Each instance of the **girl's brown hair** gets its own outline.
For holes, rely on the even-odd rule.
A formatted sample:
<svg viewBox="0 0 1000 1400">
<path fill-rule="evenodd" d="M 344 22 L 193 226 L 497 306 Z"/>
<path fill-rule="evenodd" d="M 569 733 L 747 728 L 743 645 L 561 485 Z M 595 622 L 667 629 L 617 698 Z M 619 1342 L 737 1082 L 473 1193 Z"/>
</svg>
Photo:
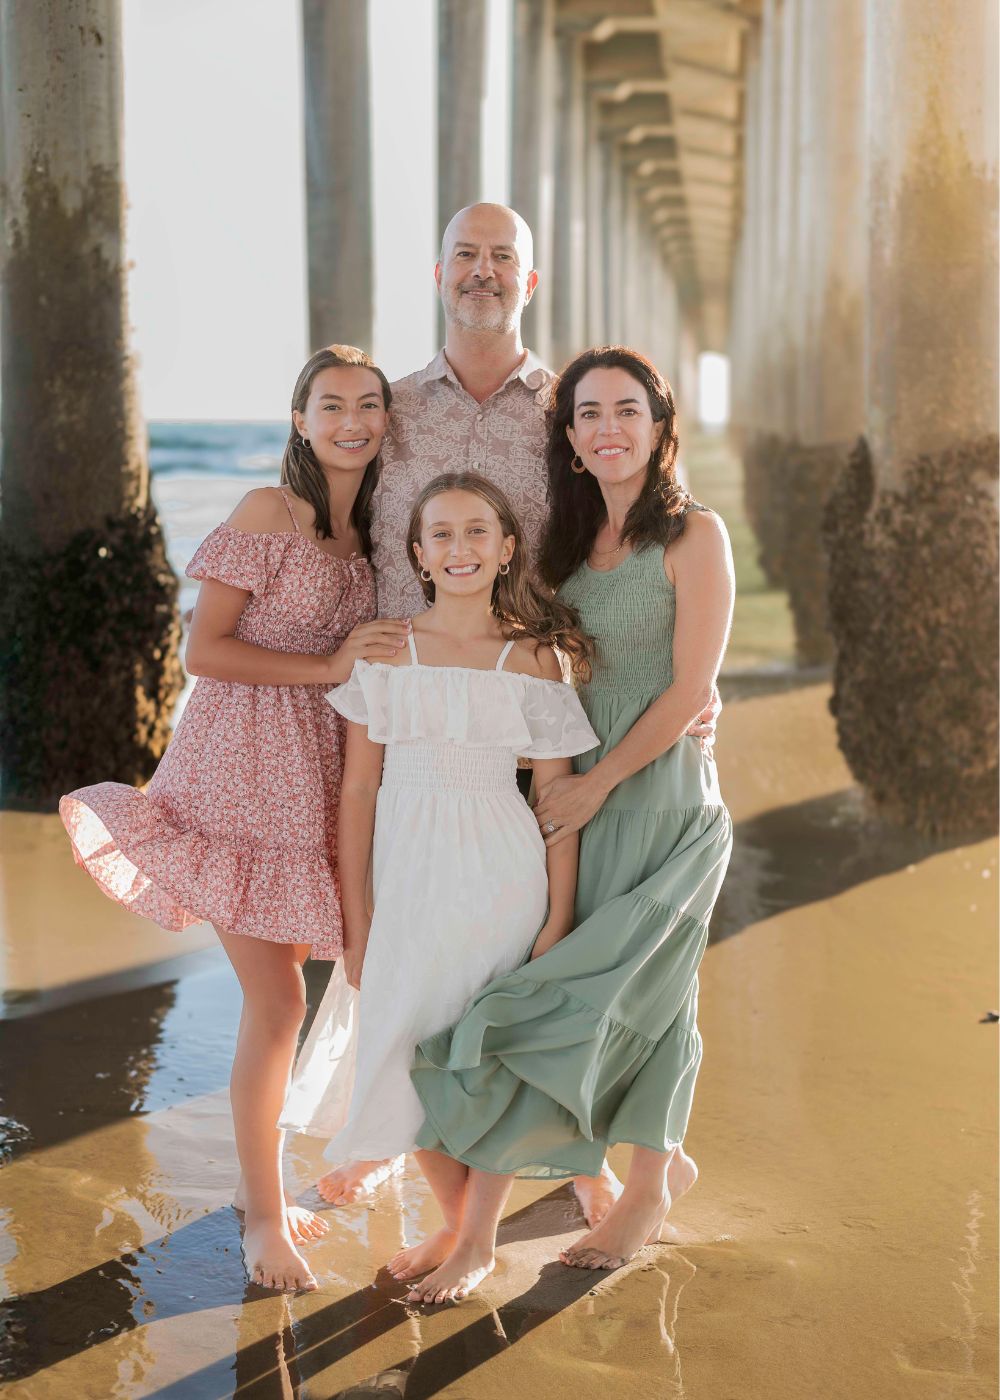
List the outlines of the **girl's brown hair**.
<svg viewBox="0 0 1000 1400">
<path fill-rule="evenodd" d="M 433 582 L 422 578 L 413 545 L 420 541 L 423 511 L 430 500 L 447 491 L 467 491 L 484 500 L 498 516 L 503 536 L 514 536 L 515 546 L 507 574 L 498 574 L 493 585 L 491 609 L 511 637 L 532 637 L 537 643 L 556 647 L 568 657 L 573 674 L 583 681 L 589 680 L 594 652 L 594 642 L 581 630 L 579 617 L 575 610 L 559 600 L 544 594 L 531 580 L 521 527 L 505 494 L 489 480 L 474 472 L 442 473 L 425 486 L 414 502 L 407 532 L 407 553 L 428 603 L 433 603 L 436 591 Z"/>
<path fill-rule="evenodd" d="M 624 346 L 605 346 L 584 351 L 569 364 L 554 384 L 546 417 L 548 433 L 546 459 L 550 508 L 539 551 L 539 570 L 543 581 L 556 589 L 588 558 L 596 535 L 607 514 L 600 488 L 591 472 L 577 473 L 570 467 L 575 455 L 565 429 L 573 424 L 576 387 L 585 374 L 596 368 L 621 368 L 644 388 L 653 420 L 664 424 L 663 432 L 650 457 L 642 490 L 627 514 L 621 539 L 636 548 L 655 543 L 664 548 L 683 534 L 686 513 L 693 499 L 675 477 L 678 442 L 676 409 L 671 388 L 652 363 L 642 354 Z"/>
<path fill-rule="evenodd" d="M 311 445 L 306 445 L 295 425 L 293 417 L 281 464 L 280 482 L 289 486 L 295 495 L 308 501 L 314 508 L 316 532 L 320 539 L 334 538 L 325 473 L 315 457 Z M 365 368 L 375 374 L 380 382 L 384 408 L 389 409 L 392 396 L 388 379 L 367 353 L 353 346 L 334 344 L 314 353 L 299 373 L 292 395 L 291 410 L 304 413 L 316 374 L 330 367 L 345 366 Z M 371 504 L 380 471 L 380 462 L 378 453 L 367 466 L 351 512 L 351 521 L 358 534 L 363 555 L 370 556 L 372 550 L 371 527 Z"/>
</svg>

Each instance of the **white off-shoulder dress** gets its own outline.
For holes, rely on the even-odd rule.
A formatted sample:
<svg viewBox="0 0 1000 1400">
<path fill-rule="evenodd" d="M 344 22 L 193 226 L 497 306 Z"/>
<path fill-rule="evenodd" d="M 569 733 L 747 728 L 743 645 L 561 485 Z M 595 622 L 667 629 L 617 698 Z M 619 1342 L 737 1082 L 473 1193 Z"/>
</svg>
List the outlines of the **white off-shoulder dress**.
<svg viewBox="0 0 1000 1400">
<path fill-rule="evenodd" d="M 534 818 L 516 784 L 516 758 L 572 757 L 590 750 L 598 741 L 571 686 L 503 670 L 513 642 L 505 646 L 493 671 L 421 665 L 411 637 L 412 665 L 401 667 L 358 661 L 349 681 L 329 694 L 330 704 L 351 722 L 367 725 L 368 737 L 385 746 L 382 782 L 377 801 L 373 859 L 374 910 L 359 994 L 349 987 L 339 962 L 298 1060 L 282 1117 L 282 1127 L 332 1139 L 324 1155 L 336 1161 L 381 1159 L 412 1150 L 425 1114 L 409 1077 L 416 1044 L 457 1022 L 471 998 L 493 979 L 523 963 L 548 912 L 545 848 Z"/>
</svg>

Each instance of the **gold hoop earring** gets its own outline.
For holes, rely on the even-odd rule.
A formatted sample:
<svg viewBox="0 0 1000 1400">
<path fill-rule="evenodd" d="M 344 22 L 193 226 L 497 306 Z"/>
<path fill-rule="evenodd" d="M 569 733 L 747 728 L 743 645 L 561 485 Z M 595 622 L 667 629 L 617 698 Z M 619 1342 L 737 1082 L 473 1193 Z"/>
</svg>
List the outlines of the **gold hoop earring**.
<svg viewBox="0 0 1000 1400">
<path fill-rule="evenodd" d="M 506 577 L 510 572 L 510 565 L 508 561 L 507 563 L 501 563 L 498 567 L 498 573 L 502 576 Z"/>
<path fill-rule="evenodd" d="M 585 473 L 587 469 L 577 455 L 574 456 L 570 464 L 570 469 L 576 474 L 581 474 Z"/>
<path fill-rule="evenodd" d="M 419 572 L 419 576 L 422 581 L 427 582 L 431 580 L 432 576 L 430 571 L 422 568 Z"/>
</svg>

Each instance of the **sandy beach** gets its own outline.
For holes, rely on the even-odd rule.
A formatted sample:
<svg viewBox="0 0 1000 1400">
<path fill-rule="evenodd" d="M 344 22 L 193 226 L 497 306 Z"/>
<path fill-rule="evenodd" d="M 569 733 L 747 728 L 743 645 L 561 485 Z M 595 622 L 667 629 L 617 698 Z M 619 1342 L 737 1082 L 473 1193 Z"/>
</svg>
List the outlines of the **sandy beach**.
<svg viewBox="0 0 1000 1400">
<path fill-rule="evenodd" d="M 401 1287 L 378 1270 L 395 1249 L 432 1226 L 436 1212 L 412 1164 L 371 1202 L 328 1212 L 331 1233 L 309 1253 L 321 1290 L 290 1300 L 245 1289 L 236 1216 L 228 1206 L 235 1167 L 225 1087 L 238 1010 L 235 984 L 218 951 L 202 951 L 212 936 L 198 929 L 175 939 L 112 909 L 72 861 L 54 818 L 2 813 L 4 962 L 11 1018 L 0 1023 L 9 1162 L 0 1179 L 0 1202 L 6 1221 L 4 1371 L 12 1397 L 150 1397 L 434 1395 L 479 1400 L 519 1393 L 603 1400 L 609 1393 L 708 1400 L 984 1400 L 995 1393 L 995 1025 L 979 1023 L 994 994 L 997 855 L 994 843 L 934 845 L 885 830 L 866 816 L 835 746 L 824 683 L 727 700 L 719 763 L 736 826 L 737 852 L 702 970 L 701 1025 L 707 1049 L 689 1141 L 703 1176 L 673 1215 L 673 1238 L 612 1275 L 568 1272 L 553 1260 L 582 1224 L 568 1188 L 519 1183 L 509 1206 L 496 1273 L 467 1303 L 432 1314 L 407 1309 Z M 295 1187 L 305 1193 L 321 1168 L 320 1143 L 298 1137 L 288 1149 Z M 314 1004 L 325 972 L 313 967 Z"/>
</svg>

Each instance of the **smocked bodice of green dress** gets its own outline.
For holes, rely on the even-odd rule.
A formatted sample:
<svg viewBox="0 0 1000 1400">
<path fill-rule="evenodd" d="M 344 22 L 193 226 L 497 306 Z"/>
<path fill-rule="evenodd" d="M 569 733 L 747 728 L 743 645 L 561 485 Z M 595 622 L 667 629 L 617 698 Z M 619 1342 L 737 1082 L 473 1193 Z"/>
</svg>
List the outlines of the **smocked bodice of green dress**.
<svg viewBox="0 0 1000 1400">
<path fill-rule="evenodd" d="M 675 613 L 675 590 L 665 576 L 662 546 L 648 545 L 632 553 L 612 571 L 597 571 L 584 563 L 560 586 L 559 597 L 579 612 L 583 628 L 597 643 L 591 682 L 579 688 L 585 706 L 589 692 L 611 692 L 629 700 L 648 702 L 672 685 L 672 654 Z"/>
</svg>

